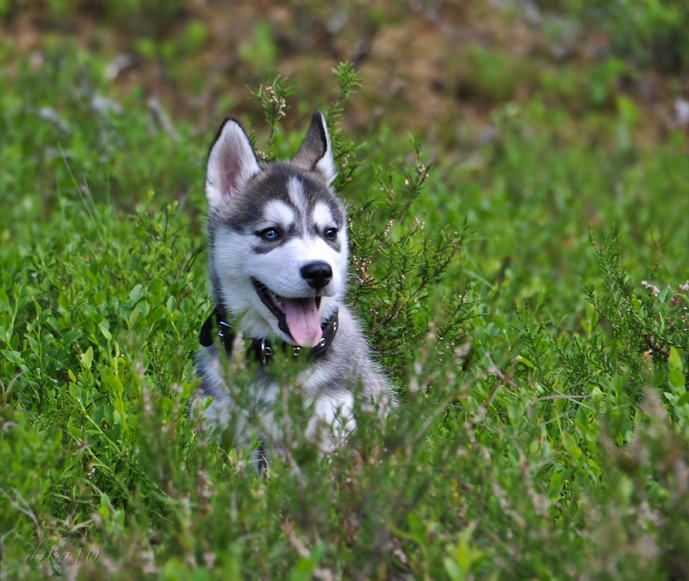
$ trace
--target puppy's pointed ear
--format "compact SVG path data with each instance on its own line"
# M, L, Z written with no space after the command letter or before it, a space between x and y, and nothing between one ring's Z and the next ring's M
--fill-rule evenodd
M232 196L239 192L253 176L261 171L247 135L239 123L235 119L229 118L222 123L208 156L205 192L209 206L209 210L214 210Z
M322 174L329 186L336 176L336 174L330 140L324 116L320 111L316 111L312 118L311 124L303 142L298 152L292 160L292 163L304 169L309 170L316 171Z

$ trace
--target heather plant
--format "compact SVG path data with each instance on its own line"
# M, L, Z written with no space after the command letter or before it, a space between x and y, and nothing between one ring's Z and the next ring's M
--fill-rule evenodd
M105 109L92 105L110 89L97 60L86 63L70 51L50 53L42 70L10 60L11 50L4 48L0 73L11 90L0 92L0 200L0 266L0 553L3 577L214 579L254 578L325 579L663 579L685 577L689 569L688 480L689 287L684 232L674 226L687 202L680 185L687 180L686 143L676 140L647 155L630 156L629 145L604 158L582 146L560 147L547 131L551 120L537 105L530 112L507 108L498 120L501 136L483 152L484 166L453 165L440 155L430 162L419 139L401 141L382 125L364 141L337 125L362 81L347 63L334 71L340 95L326 110L340 174L336 186L348 206L352 262L348 300L365 323L373 349L396 386L400 404L383 422L357 408L357 428L344 448L324 458L303 435L310 413L291 381L296 370L285 361L269 368L282 390L275 412L287 453L274 455L268 479L260 477L249 461L256 437L240 441L229 431L208 437L197 405L186 408L197 386L191 358L201 325L213 308L206 280L202 178L208 135L199 136L181 121L167 131L136 97ZM268 160L294 155L302 135L281 125L293 113L289 81L271 78L250 93L262 104L250 121L255 146ZM230 388L241 405L250 405L240 387L251 372L241 359L226 365ZM664 204L638 204L635 191ZM645 237L657 229L665 233L660 245ZM81 91L72 90L72 80L81 74ZM658 262L645 260L660 247Z

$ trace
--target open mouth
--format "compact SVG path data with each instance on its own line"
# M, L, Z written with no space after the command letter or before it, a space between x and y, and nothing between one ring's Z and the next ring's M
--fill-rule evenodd
M322 333L319 310L322 297L287 298L276 294L256 279L252 279L255 290L263 303L278 320L278 328L290 336L300 347L315 347L322 338Z

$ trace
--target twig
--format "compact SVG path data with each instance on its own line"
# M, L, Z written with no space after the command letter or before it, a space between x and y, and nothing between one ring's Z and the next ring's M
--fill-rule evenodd
M490 363L490 367L488 371L489 374L496 376L503 382L498 385L494 390L489 400L486 405L486 408L490 407L495 399L497 394L498 390L503 387L503 383L507 383L513 387L518 389L518 386L504 375L501 371L494 363L491 358L489 352L486 355Z
M157 95L153 95L148 99L147 103L149 110L154 121L173 141L178 142L180 138L170 119L164 110Z
M455 399L454 398L447 401L440 405L434 412L431 417L428 418L424 424L417 433L415 437L416 441L420 440L423 435L437 417L443 413L446 409Z
M592 396L583 395L579 396L561 395L553 395L540 397L529 403L527 410L527 417L531 419L533 412L533 407L534 403L541 401L560 399L581 400L579 399L590 399ZM554 419L558 419L564 416L561 415Z
M0 488L0 492L6 497L15 509L29 517L33 522L36 527L39 536L42 537L43 533L41 528L35 515L28 504L19 493L15 488L13 489L17 499L21 501L26 508L19 506L9 495L4 489Z
M2 387L2 395L0 403L4 405L7 397L9 394L14 384L19 377L26 372L22 371L14 376L7 387L6 389L4 383L0 380L0 387Z
M495 365L491 358L489 353L487 353L486 356L490 362L491 366L489 370L489 374L496 376L504 382L507 383L513 387L518 389L520 387L504 375L500 369Z
M310 558L311 552L304 543L297 536L290 522L287 520L283 522L283 529L287 538L301 558ZM313 571L313 576L324 581L335 581L337 578L332 570L324 568L315 568Z
M557 399L588 399L592 397L587 395L578 396L562 395L553 395L547 396L535 399L533 403L540 401L550 400Z

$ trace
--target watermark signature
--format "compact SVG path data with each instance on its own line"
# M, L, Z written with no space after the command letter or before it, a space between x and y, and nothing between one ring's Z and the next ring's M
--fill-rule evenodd
M29 552L25 559L25 564L30 564L35 562L41 564L55 564L59 565L66 564L72 564L77 565L94 563L98 558L100 554L100 547L90 547L86 555L83 554L85 549L83 545L78 552L73 553L69 551L61 553L58 547L60 540L55 540L53 545L53 540L42 539L34 551Z

